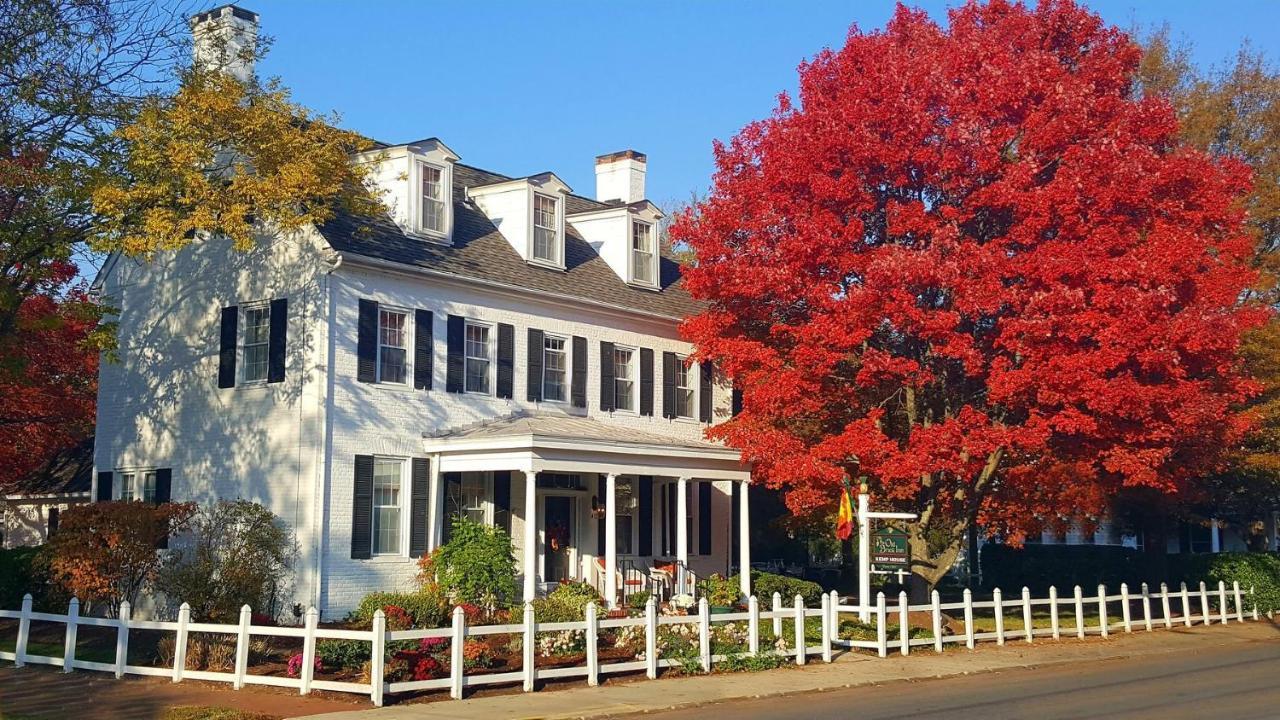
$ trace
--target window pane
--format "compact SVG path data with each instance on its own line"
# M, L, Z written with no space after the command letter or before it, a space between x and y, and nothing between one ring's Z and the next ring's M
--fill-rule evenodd
M653 282L653 259L654 261L652 234L652 226L646 223L632 222L632 254L633 276L636 281L648 283Z
M400 553L401 521L401 492L402 460L375 460L373 484L373 538L374 552L380 554L396 554Z
M143 474L142 500L147 503L155 503L156 481L156 476L154 472L147 472Z
M564 401L566 397L566 377L567 367L565 347L565 339L547 336L544 341L544 357L543 396L546 401Z
M478 523L487 523L486 511L487 485L485 476L477 474L464 474L462 484L462 494L461 511L471 520Z
M558 263L556 208L556 199L541 195L535 195L533 253L535 258Z
M131 473L126 474L122 474L121 479L120 495L119 499L123 501L132 501L134 498L134 485L135 475Z
M379 314L379 354L378 358L379 378L380 382L397 383L406 383L407 371L407 354L406 350L407 340L407 313L388 310L381 310Z
M489 359L490 355L488 326L467 324L465 342L465 388L467 392L489 393Z
M254 307L246 307L243 311L244 326L243 333L242 359L244 364L243 373L243 380L249 382L266 380L268 364L269 308L262 306Z
M424 229L436 231L444 231L444 190L442 180L442 172L439 168L423 165L421 167L422 187L422 225Z
M632 362L634 354L631 349L615 349L613 359L615 383L615 405L618 410L634 411L634 386Z

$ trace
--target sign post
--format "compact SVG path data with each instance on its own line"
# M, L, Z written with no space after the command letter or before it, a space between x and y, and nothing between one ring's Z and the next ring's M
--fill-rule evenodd
M876 533L876 548L872 550L870 519L883 519L913 520L919 517L913 513L871 512L869 508L869 498L868 487L864 479L860 486L858 497L859 565L859 617L862 622L869 622L871 614L870 601L870 580L872 562L903 565L908 563L906 533L888 528ZM899 570L900 578L903 571Z

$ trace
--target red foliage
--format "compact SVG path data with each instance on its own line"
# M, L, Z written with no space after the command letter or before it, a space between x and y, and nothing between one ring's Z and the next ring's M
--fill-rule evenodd
M978 518L989 527L1017 532L1053 517L1099 512L1114 489L1130 484L1175 491L1210 466L1247 423L1230 409L1253 391L1235 358L1241 332L1260 323L1262 311L1237 304L1254 277L1245 262L1253 248L1238 200L1250 185L1246 167L1178 145L1175 113L1160 99L1137 98L1130 82L1141 52L1127 36L1071 2L1046 0L1032 9L999 0L952 9L945 29L920 12L900 7L884 31L851 31L843 50L823 52L800 68L799 103L783 95L773 117L746 126L729 144L716 144L717 170L710 198L676 219L672 238L693 248L698 261L684 273L686 287L710 307L683 325L685 335L744 391L744 411L710 432L740 449L770 486L785 486L793 512L833 506L843 473L866 473L884 495L909 508L937 504L942 515ZM986 486L977 480L988 461L998 468Z

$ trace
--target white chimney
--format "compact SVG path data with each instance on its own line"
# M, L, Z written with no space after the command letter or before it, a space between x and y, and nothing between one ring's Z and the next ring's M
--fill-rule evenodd
M194 61L198 66L226 72L242 82L248 82L252 76L258 38L260 15L234 5L226 5L192 16L189 21L193 36Z
M633 150L625 150L596 157L596 200L601 201L620 200L625 203L631 203L645 199L645 182L647 159L644 154Z

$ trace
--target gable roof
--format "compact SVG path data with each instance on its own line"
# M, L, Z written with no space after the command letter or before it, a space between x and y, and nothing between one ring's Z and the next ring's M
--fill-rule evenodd
M10 492L13 495L89 494L91 486L93 466L94 438L90 437L76 445L58 452L44 464L16 483Z
M456 162L453 185L454 229L452 246L434 243L406 234L388 217L358 217L341 211L318 229L324 238L338 252L456 276L582 300L646 314L681 319L703 308L681 286L679 265L664 247L660 261L660 291L636 288L623 281L567 222L565 234L565 271L529 265L475 204L466 199L466 189L514 179ZM566 196L566 215L616 206L571 194Z

